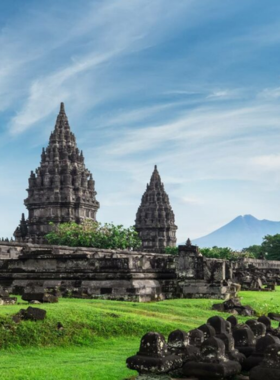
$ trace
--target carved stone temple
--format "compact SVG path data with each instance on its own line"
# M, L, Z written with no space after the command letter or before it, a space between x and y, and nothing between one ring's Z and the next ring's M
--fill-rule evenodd
M163 252L165 247L172 246L170 247L176 246L176 233L177 227L175 223L174 213L170 204L169 199L156 166L155 167L151 177L150 184L148 184L145 192L142 197L141 205L139 206L136 217L135 229L139 234L142 244L142 250L152 252Z
M28 195L24 202L28 210L28 218L26 221L23 214L19 227L15 230L14 235L17 241L22 241L43 242L44 236L52 228L48 223L53 222L55 226L60 223L73 221L79 223L86 218L96 221L96 213L99 207L99 203L96 199L95 184L91 173L85 166L83 154L77 147L75 136L71 131L65 111L63 102L61 104L54 130L50 136L48 148L42 150L40 166L36 169L35 174L32 170L29 180Z

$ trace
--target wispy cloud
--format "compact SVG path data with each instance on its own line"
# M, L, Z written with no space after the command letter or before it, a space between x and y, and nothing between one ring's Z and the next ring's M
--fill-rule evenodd
M114 0L105 2L85 0L81 8L80 2L69 0L66 5L53 0L47 3L26 0L23 6L0 18L4 24L0 24L0 111L1 181L5 184L1 191L3 204L0 209L8 214L10 219L8 228L5 217L0 224L2 230L13 230L22 211L28 172L39 163L41 146L46 145L60 102L64 101L71 126L77 137L79 147L85 151L86 164L93 173L101 205L98 220L121 222L131 225L154 164L158 166L175 212L179 239L186 239L185 232L191 236L199 236L224 223L238 214L251 213L259 217L276 219L280 212L275 206L280 195L279 144L280 134L279 83L279 24L276 17L279 4L274 0L271 5L239 2L181 0L172 3L159 0Z

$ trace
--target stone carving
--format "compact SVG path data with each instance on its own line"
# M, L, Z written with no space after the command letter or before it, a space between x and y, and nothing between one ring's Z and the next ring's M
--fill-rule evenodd
M214 327L213 328L210 324L206 323L208 324L204 324L197 328L202 331L204 335L204 340L208 339L209 338L214 337L216 333Z
M228 317L227 320L231 325L231 326L232 332L234 328L238 325L238 321L236 317L233 315L232 315Z
M261 337L265 336L266 332L266 325L261 322L256 321L258 320L251 319L249 321L248 319L245 323L249 326L253 333L255 338L257 339Z
M175 224L174 214L169 201L169 198L165 190L156 165L155 167L150 182L147 186L146 190L142 197L141 204L139 207L136 215L135 228L142 242L142 250L150 252L164 252L165 247L175 247L176 243L176 233L177 227Z
M183 371L185 375L190 376L194 376L195 378L202 379L212 380L213 379L222 379L232 377L237 374L241 372L241 367L239 363L235 361L228 360L225 353L225 346L223 342L219 339L215 337L212 337L203 342L201 349L201 359L196 362L187 362L183 367Z
M212 316L214 317L209 318L207 322L208 323L213 327L214 327L216 333L216 337L222 340L225 345L225 350L227 357L231 360L237 361L242 364L245 360L245 356L236 350L234 344L234 340L232 334L228 331L228 327L227 322L222 317L216 316Z
M143 336L141 340L139 352L135 355L127 359L127 364L128 368L138 371L139 374L158 374L165 373L182 366L182 357L174 355L169 353L167 345L164 337L162 334L154 332L149 332Z
M175 330L169 334L168 339L168 349L172 354L180 356L182 359L182 365L188 361L195 361L199 359L200 352L198 347L191 345L189 333L182 330ZM182 374L182 368L178 368L172 371L172 376L180 377Z
M247 358L246 359L242 366L244 370L248 371L252 369L254 367L260 364L264 358L265 352L270 345L280 345L280 340L276 337L269 334L265 336L258 339L256 345L256 349L252 355Z
M83 153L77 148L75 136L71 131L65 111L63 102L61 104L60 111L58 115L54 130L51 134L48 147L42 151L41 159L41 163L34 173L32 170L29 180L28 195L24 202L28 210L28 218L26 222L23 214L19 225L14 233L16 241L25 241L39 243L44 242L44 237L52 227L48 224L52 221L54 225L64 222L74 221L78 223L86 219L96 220L96 215L99 205L95 198L96 193L95 188L95 183L89 170L85 168Z
M265 352L263 361L261 362L259 366L254 367L250 372L250 380L262 380L267 379L272 380L276 380L280 379L280 346L276 344L273 344L268 347Z
M256 340L253 332L248 325L242 325L237 327L236 327L233 332L233 336L235 344L235 348L241 353L245 355L247 357L253 354L254 350L255 350Z
M190 331L189 331L188 335L189 333L190 344L196 347L200 348L204 340L204 332L202 330L198 329L194 329Z
M250 375L250 380L260 380L267 379L280 380L280 340L275 336L268 334L257 339L248 324L254 326L251 319L247 324L238 324L236 319L231 319L234 326L232 336L229 322L218 316L209 318L208 323L190 331L176 330L169 334L167 347L163 335L156 333L148 333L142 338L140 350L136 356L128 359L132 360L129 368L136 369L141 375L138 380L152 380L193 379L205 380L239 379L249 380L246 373L251 370ZM265 324L255 321L257 326L262 326L265 330ZM175 359L180 356L180 361Z

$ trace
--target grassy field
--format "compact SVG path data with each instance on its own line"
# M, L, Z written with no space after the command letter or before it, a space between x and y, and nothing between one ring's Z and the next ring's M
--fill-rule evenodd
M135 354L139 347L140 338L148 331L157 331L162 333L167 337L172 330L179 328L186 330L193 329L206 322L208 318L214 314L210 306L218 301L210 300L173 300L143 304L112 301L68 299L60 299L58 304L35 305L47 309L47 317L45 321L35 322L26 321L16 325L11 320L11 315L15 314L20 308L26 308L27 304L22 301L20 305L6 306L0 306L0 345L2 349L0 355L0 379L7 380L50 380L54 379L58 380L88 380L122 380L137 373L126 369L125 361L128 356ZM241 292L242 303L250 305L260 314L266 314L270 311L280 312L280 286L276 292ZM57 329L58 321L63 324L64 330ZM239 320L245 321L246 317ZM228 315L219 313L224 316Z

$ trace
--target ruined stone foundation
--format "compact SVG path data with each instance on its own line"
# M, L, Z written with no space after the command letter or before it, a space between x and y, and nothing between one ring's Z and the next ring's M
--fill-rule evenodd
M146 302L174 298L211 298L227 298L232 290L230 281L226 274L226 262L222 260L207 260L197 253L191 253L192 246L181 246L179 255L172 255L153 253L115 250L104 250L92 248L75 248L58 246L40 245L25 243L14 243L0 242L0 285L7 289L10 293L19 294L32 291L39 292L45 289L57 289L65 296Z

